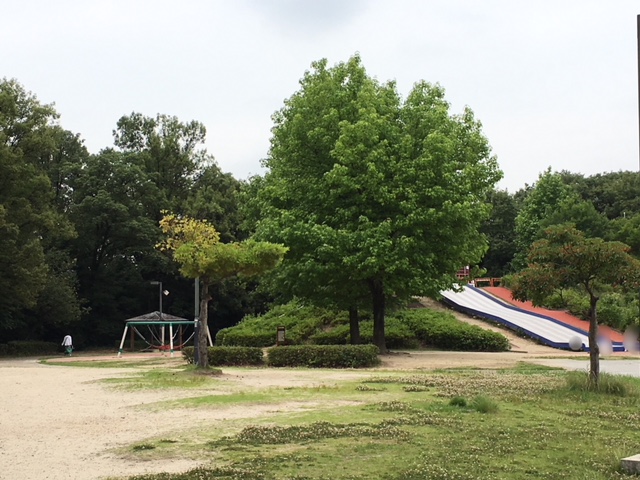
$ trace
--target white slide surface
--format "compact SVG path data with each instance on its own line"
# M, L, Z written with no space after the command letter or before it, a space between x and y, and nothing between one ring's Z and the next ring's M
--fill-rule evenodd
M479 317L488 319L504 325L513 330L522 333L551 347L570 350L569 342L572 337L578 337L582 343L582 349L589 351L589 341L587 333L575 327L567 325L553 318L523 310L507 304L487 293L473 286L464 286L462 291L458 292L451 290L441 292L446 302L457 310ZM611 346L614 351L624 351L624 345L615 343Z

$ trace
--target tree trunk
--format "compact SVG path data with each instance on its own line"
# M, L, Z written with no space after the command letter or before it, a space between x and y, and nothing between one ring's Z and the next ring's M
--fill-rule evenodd
M209 294L209 282L201 278L202 285L201 292L198 339L197 337L199 355L197 367L200 369L204 369L208 368L208 348L207 343L208 335L208 304L211 298Z
M600 352L598 344L598 333L597 310L597 303L599 298L589 291L590 297L589 322L589 336L588 334L590 350L590 375L589 382L597 389L599 385L599 375L600 371L599 364L599 358Z
M359 324L359 320L358 309L354 306L350 306L349 309L350 336L350 343L354 345L362 343L361 342Z
M386 347L385 334L385 297L383 284L382 280L374 279L368 282L372 297L373 311L373 342L379 349L381 354L386 354L388 351Z

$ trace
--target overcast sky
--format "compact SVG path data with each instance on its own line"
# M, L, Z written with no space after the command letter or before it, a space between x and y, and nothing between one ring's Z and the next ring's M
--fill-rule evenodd
M531 2L508 0L115 0L0 0L2 23L0 30L0 77L15 78L44 103L55 103L63 127L81 135L92 154L113 144L112 132L119 117L135 111L151 116L161 113L177 116L181 121L198 120L207 127L207 148L223 169L240 179L263 172L259 161L267 155L272 115L298 89L298 81L313 61L326 57L332 66L359 51L368 73L381 81L395 80L403 96L420 79L442 84L455 114L468 104L482 123L505 176L499 186L513 192L535 180L548 167L591 175L601 172L638 169L638 83L636 20L640 7L638 0L538 0Z

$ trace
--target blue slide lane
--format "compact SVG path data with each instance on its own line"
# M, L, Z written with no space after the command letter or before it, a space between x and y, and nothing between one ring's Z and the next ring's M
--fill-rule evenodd
M515 306L507 304L484 291L470 285L462 287L463 291L457 292L450 290L441 292L445 302L457 310L470 315L490 320L503 325L514 331L525 335L545 345L559 349L570 350L569 341L572 337L578 337L582 343L583 349L589 352L589 345L588 332L541 314L526 311ZM615 351L625 351L623 343L614 342L611 347Z

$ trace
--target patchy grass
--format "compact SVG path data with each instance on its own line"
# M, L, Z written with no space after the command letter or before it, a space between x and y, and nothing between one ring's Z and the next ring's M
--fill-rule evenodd
M192 367L182 367L177 369L147 369L136 372L130 376L106 379L102 381L121 388L132 390L149 389L163 389L172 388L177 389L200 388L215 384L217 376L221 375L222 371L215 369L211 369L204 373Z
M570 391L586 393L588 392L595 393L600 393L622 397L638 397L640 394L640 381L634 378L609 374L601 372L599 378L599 382L597 386L592 382L589 372L571 372L567 374L567 386Z
M201 398L196 404L192 398L164 406L210 409L241 407L250 410L254 404L273 406L253 418L218 420L210 424L203 423L167 437L138 442L122 452L129 460L152 461L157 458L191 458L206 465L182 474L140 475L129 480L284 479L345 480L379 479L384 480L452 479L463 480L522 479L618 480L638 478L620 472L619 460L640 451L640 396L637 379L615 377L612 382L624 386L624 394L607 394L574 388L574 373L523 365L511 370L466 370L451 372L382 375L372 372L370 377L360 382L339 382L330 388L258 388ZM279 408L291 402L307 403L311 408L299 410Z
M184 364L179 358L169 359L165 357L136 360L127 360L123 359L113 360L62 360L56 357L54 358L46 358L39 360L39 363L49 365L71 367L94 368L139 368L165 366L173 364L178 365Z

